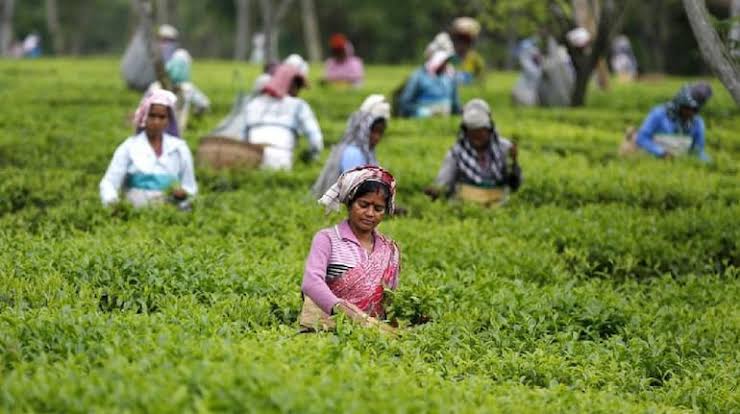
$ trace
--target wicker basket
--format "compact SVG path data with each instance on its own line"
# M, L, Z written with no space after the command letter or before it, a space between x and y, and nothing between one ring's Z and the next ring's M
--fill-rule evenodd
M196 161L199 166L217 169L236 168L258 168L261 164L263 155L264 147L257 145L235 140L230 138L210 136L212 137L204 137L201 141L196 154Z
M481 204L490 207L498 206L506 202L507 197L507 193L504 189L498 188L482 188L462 183L457 184L457 197L464 201L469 201Z

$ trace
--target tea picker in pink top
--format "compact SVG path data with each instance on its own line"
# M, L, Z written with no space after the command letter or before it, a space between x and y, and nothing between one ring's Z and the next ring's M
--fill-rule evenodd
M387 214L393 214L396 184L394 178L388 171L376 166L363 166L343 173L336 182L319 200L328 212L338 211L342 203L347 207L348 218L332 227L321 230L315 235L306 262L302 285L304 303L299 322L304 329L333 329L334 321L329 315L340 313L346 314L351 320L367 326L373 325L392 332L391 327L381 322L385 316L383 303L385 289L396 289L400 267L400 252L394 241L378 232L376 228Z
M325 73L321 83L344 85L355 87L360 85L364 78L364 69L362 59L354 55L354 48L345 35L337 33L331 36L329 43L331 56L325 63Z

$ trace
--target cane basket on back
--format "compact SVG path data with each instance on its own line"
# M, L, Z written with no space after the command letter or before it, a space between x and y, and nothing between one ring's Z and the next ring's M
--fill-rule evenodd
M199 167L209 167L215 169L238 169L245 168L250 169L257 168L261 165L264 148L262 146L248 143L224 137L212 136L202 138L196 154L196 161Z

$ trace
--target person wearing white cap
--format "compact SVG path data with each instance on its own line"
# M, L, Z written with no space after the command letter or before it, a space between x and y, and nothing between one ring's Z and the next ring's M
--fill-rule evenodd
M454 114L460 113L460 106L456 81L448 70L448 64L453 55L447 51L439 50L431 55L423 66L414 72L404 86L398 98L399 114L405 117L425 117Z
M304 79L307 85L308 76L309 72L309 66L307 62L300 55L296 54L290 54L283 62L283 64L289 65L293 66Z
M158 28L157 35L162 56L163 62L167 63L178 48L178 41L179 33L177 29L171 25L167 24L163 24Z
M480 99L473 99L464 106L462 121L456 144L448 151L433 186L426 189L425 193L434 200L441 195L455 197L462 200L478 202L487 205L497 205L505 202L509 192L518 190L522 181L522 172L517 160L517 146L508 140L498 135L491 114L490 108L486 102Z
M334 184L340 175L344 172L363 165L379 165L375 152L375 148L382 139L391 115L391 107L382 94L372 94L365 99L358 110L350 115L344 134L340 142L333 147L321 173L312 188L312 194L317 197L321 196L330 186Z
M460 84L469 84L476 80L480 80L484 74L485 66L485 62L483 58L473 47L481 31L481 26L476 20L470 17L460 17L453 20L450 31L451 39L454 46L455 55L452 59L456 69L456 78Z

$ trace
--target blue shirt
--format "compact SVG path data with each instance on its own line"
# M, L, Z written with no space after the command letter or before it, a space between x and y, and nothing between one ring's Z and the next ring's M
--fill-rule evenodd
M356 167L366 165L370 162L360 148L354 145L347 145L343 151L340 163L340 173L342 173Z
M461 112L457 89L457 83L453 77L444 73L440 75L431 75L423 66L414 72L407 82L400 96L399 101L402 115L407 116L418 116L418 109L426 105L445 103L449 103L452 113L459 113Z
M659 157L665 155L665 150L653 141L656 134L677 134L681 132L680 125L668 116L665 105L661 105L652 109L639 130L637 136L637 145L654 155ZM694 116L691 129L687 134L692 137L691 152L697 155L703 161L710 161L710 158L704 150L705 146L705 127L703 119L698 115Z

